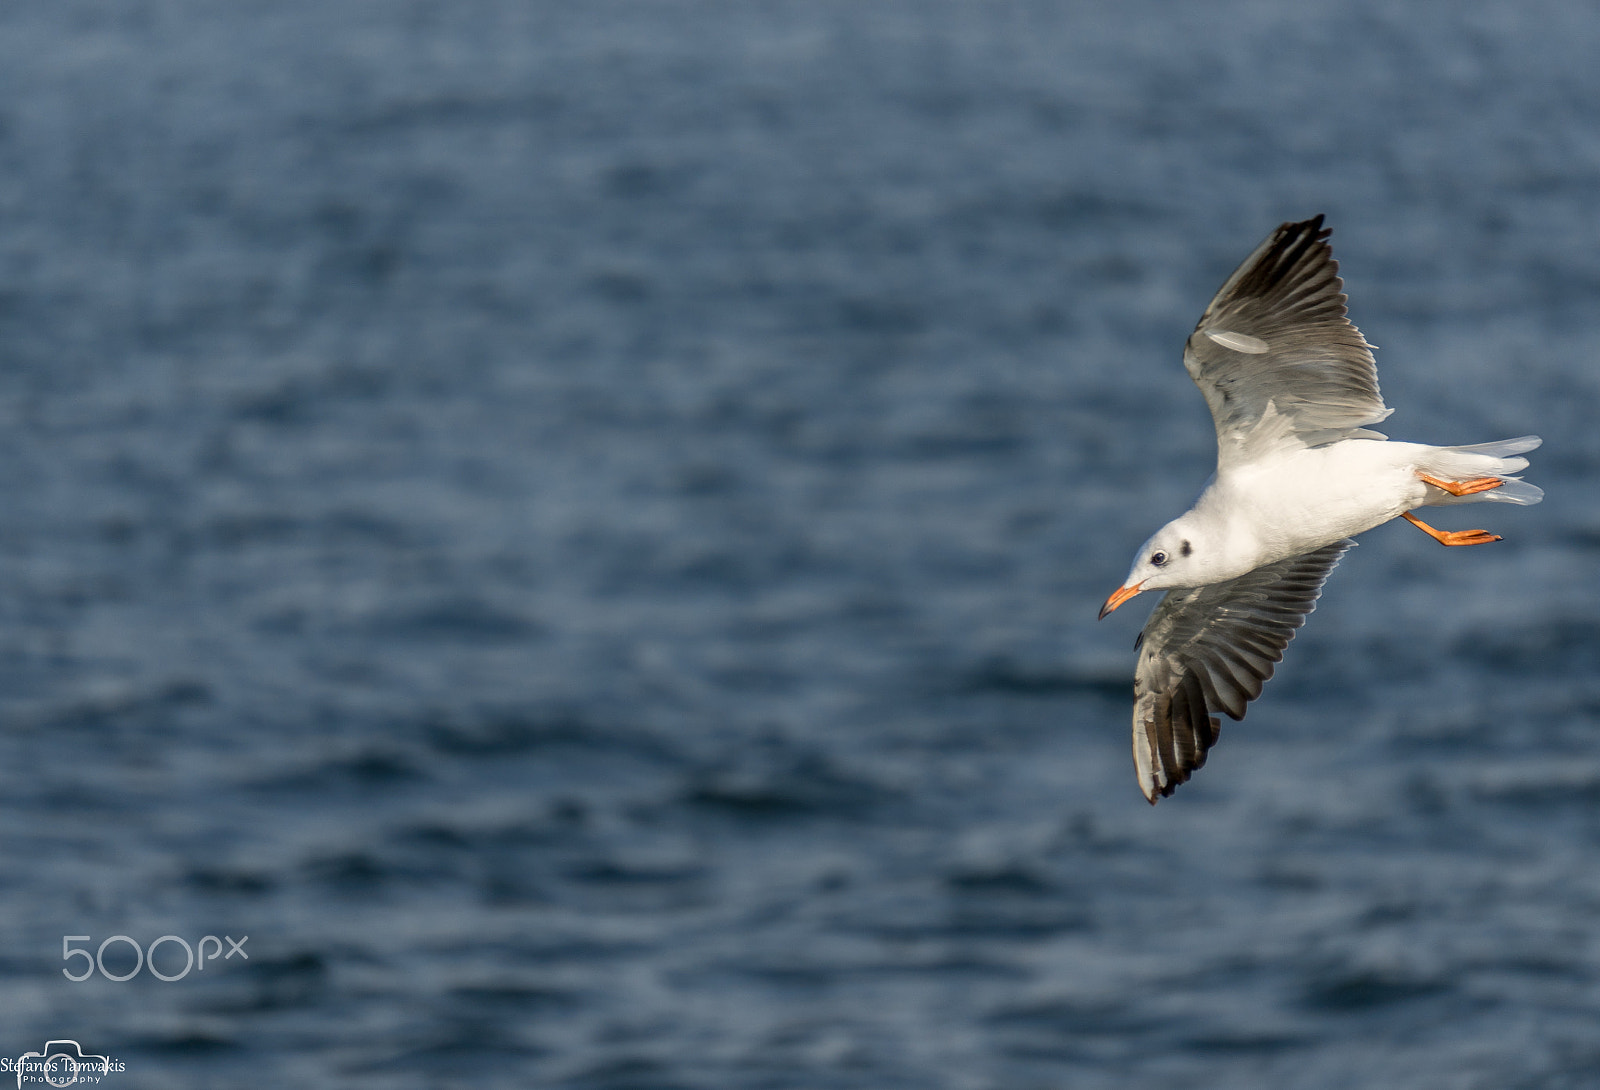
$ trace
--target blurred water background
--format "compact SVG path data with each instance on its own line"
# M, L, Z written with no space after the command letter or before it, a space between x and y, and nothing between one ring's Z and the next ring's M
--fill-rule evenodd
M1600 1086L1600 508L1592 482L1600 459L1600 12L1574 3L1333 4L894 0L362 3L60 0L0 8L0 840L0 1051L13 1056L65 1037L124 1063L108 1087L551 1087L563 1090L1031 1090L1162 1085L1215 1088L1559 1088ZM1504 533L1495 547L1444 551L1404 524L1378 528L1345 560L1267 694L1172 801L1144 804L1128 756L1132 644L1146 601L1094 622L1140 541L1200 489L1215 452L1208 416L1179 364L1180 345L1220 280L1279 221L1327 212L1358 324L1375 344L1396 438L1462 444L1538 432L1543 506L1445 511L1439 523ZM62 937L248 935L247 952L172 982L63 979Z

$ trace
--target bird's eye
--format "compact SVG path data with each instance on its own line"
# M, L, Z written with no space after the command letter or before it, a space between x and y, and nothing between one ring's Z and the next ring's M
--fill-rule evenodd
M1157 567L1165 565L1168 560L1168 555L1163 551L1155 551L1150 558L1150 562Z

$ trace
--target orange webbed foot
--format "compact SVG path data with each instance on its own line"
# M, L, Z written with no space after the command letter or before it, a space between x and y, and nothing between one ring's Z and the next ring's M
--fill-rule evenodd
M1457 531L1441 531L1425 523L1407 511L1400 516L1427 534L1442 545L1449 546L1466 546L1483 544L1504 540L1499 536L1480 529Z
M1425 482L1454 496L1460 497L1494 489L1502 486L1504 482L1500 477L1486 477L1460 481L1447 481L1419 471L1416 475ZM1477 542L1461 542L1467 544Z
M1467 546L1494 542L1502 540L1502 536L1493 534L1481 529L1446 532L1438 539L1444 546Z

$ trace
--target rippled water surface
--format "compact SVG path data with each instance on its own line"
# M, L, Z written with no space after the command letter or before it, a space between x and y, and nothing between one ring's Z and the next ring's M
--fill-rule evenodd
M0 11L0 741L8 788L0 814L0 1054L70 1038L123 1064L108 1087L551 1087L563 1090L1049 1090L1150 1085L1220 1088L1558 1088L1600 1086L1600 509L1593 483L1600 456L1600 19L1578 4L1335 5L851 2L57 3ZM1376 344L1395 437L1452 444L1543 434L1529 477L1549 491L1543 506L1452 509L1439 522L1505 534L1495 547L1444 551L1405 525L1379 527L1345 560L1267 693L1177 796L1152 810L1137 793L1128 750L1132 644L1145 601L1094 622L1139 542L1199 490L1214 457L1208 417L1179 364L1180 344L1220 280L1280 220L1328 213L1357 321ZM62 942L248 935L248 944L178 980L64 980ZM128 944L111 945L109 976L134 967Z

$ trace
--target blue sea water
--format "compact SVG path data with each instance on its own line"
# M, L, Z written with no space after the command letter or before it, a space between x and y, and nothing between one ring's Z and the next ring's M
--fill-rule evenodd
M893 0L369 3L62 0L0 8L0 846L0 1055L68 1038L123 1065L102 1085L136 1087L550 1087L562 1090L1076 1090L1150 1084L1220 1089L1600 1087L1600 428L1600 13L1573 3L1330 4ZM1498 531L1498 546L1444 551L1405 525L1380 527L1346 558L1268 691L1179 794L1152 810L1137 793L1128 749L1132 645L1145 599L1095 623L1140 540L1184 506L1212 469L1211 426L1178 352L1213 289L1275 224L1327 212L1357 322L1376 345L1394 437L1447 444L1543 434L1529 477L1549 492L1543 506L1453 509L1439 524ZM248 936L243 952L163 983L119 939L87 981L76 957L111 938ZM177 976L182 948L168 941L154 966Z

